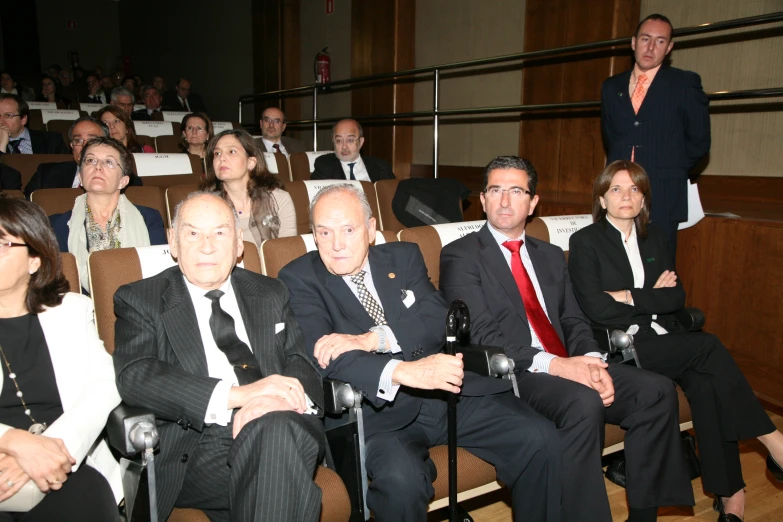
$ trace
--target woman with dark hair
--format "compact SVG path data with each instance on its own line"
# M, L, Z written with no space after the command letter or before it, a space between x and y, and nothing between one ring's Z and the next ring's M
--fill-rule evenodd
M7 71L0 71L0 94L14 94L20 97L25 101L33 101L35 97L35 94L33 90L15 81L15 78Z
M184 152L198 156L203 159L206 154L207 143L214 136L213 131L212 121L205 113L199 112L195 112L186 115L181 122L182 140L180 143L180 149Z
M217 191L233 205L240 217L240 226L244 231L244 240L252 242L260 247L263 240L296 235L296 216L292 200L289 194L282 189L282 185L277 177L267 171L264 157L253 138L246 131L239 129L222 131L209 142L206 158L206 178L202 181L201 189Z
M85 143L82 151L79 170L81 184L86 193L76 198L72 212L49 216L61 251L75 254L80 271L81 284L84 290L88 291L87 259L90 252L116 248L149 246L167 243L162 220L159 211L146 207L133 205L122 193L132 177L136 176L133 155L119 142L112 138L101 137L92 139Z
M112 361L99 338L94 324L92 303L89 298L68 291L68 284L61 271L61 261L53 233L43 209L23 199L9 198L0 193L0 382L0 521L24 520L29 521L118 521L117 503L122 497L119 465L104 441L98 441L109 414L121 401L115 383Z
M43 75L41 82L41 95L37 101L55 103L57 104L57 109L63 110L68 109L70 102L71 101L61 96L58 90L59 89L58 80L48 75Z
M739 440L757 438L770 450L766 465L778 481L783 481L783 471L777 463L783 462L783 434L777 431L730 354L717 337L707 333L686 331L674 315L685 306L685 291L674 270L665 234L649 222L651 192L649 179L643 168L633 162L619 160L608 165L595 181L593 191L593 224L573 234L570 239L568 266L575 294L583 311L594 324L625 330L634 335L634 344L642 368L669 377L682 387L691 407L701 460L703 488L715 494L715 508L720 511L719 522L737 522L742 520L745 499L738 444Z
M138 140L133 123L128 115L117 107L113 105L107 105L95 113L95 118L106 124L110 131L110 136L121 143L132 153L154 153L155 149L148 145L142 145Z

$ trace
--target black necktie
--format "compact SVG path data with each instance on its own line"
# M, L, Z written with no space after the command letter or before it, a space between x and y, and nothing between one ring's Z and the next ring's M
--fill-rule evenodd
M20 146L22 139L17 139L19 140L15 140L9 141L9 143L7 149L8 152L12 154L21 154Z
M212 290L204 295L212 301L212 314L209 321L210 326L216 345L226 356L229 362L233 366L240 386L257 381L263 377L257 361L247 345L239 339L236 333L234 319L220 307L219 300L225 293L220 290Z
M354 165L356 164L354 161L353 163L349 163L348 165L350 169L350 174L349 179L352 180L356 180L356 178L354 174Z
M280 145L278 144L273 144L274 153L281 153Z

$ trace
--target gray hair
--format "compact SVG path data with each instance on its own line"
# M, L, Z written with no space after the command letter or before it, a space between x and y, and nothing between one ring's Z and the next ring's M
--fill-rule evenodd
M207 196L213 197L225 203L231 210L234 217L236 230L240 229L239 215L236 210L229 200L222 197L218 192L206 190L198 190L190 193L180 202L176 206L172 220L171 227L176 233L179 222L179 217L181 210L187 202L198 197Z
M128 89L124 87L120 86L113 89L110 96L111 102L116 102L119 96L131 96L131 103L135 103L135 97L133 93Z
M359 133L359 138L360 138L364 137L363 130L363 128L359 122L353 119L348 118L340 120L333 125L331 133L332 137L334 137L336 128L340 123L347 122L352 122L357 126Z
M97 119L92 116L82 116L73 122L68 131L69 145L73 138L73 131L75 127L79 124L83 122L90 122L100 127L103 133L103 137L109 138L110 132L108 126L103 122Z
M339 183L337 184L331 184L324 187L314 196L310 204L309 213L310 227L314 227L313 215L315 206L322 197L338 192L345 192L357 199L361 206L365 221L365 225L369 226L369 221L372 216L372 210L364 190L348 183Z

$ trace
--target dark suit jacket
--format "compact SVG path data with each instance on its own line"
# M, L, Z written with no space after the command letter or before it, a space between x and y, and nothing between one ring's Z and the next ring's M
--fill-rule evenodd
M311 175L311 180L328 179L346 179L340 161L334 153L319 156L315 161L313 173ZM390 164L384 160L369 156L361 155L362 159L367 169L367 171L373 183L385 179L395 179L395 175L392 171Z
M685 292L679 278L673 288L652 289L658 278L666 270L673 270L666 238L662 232L653 226L648 226L648 236L644 239L637 239L645 274L644 288L635 289L632 269L623 245L621 233L603 218L597 222L573 234L570 239L568 265L573 278L573 287L580 306L591 321L601 326L618 326L625 329L636 323L640 328L637 337L658 336L650 326L653 314L660 314L656 322L669 329L668 318L663 315L681 310L685 304ZM630 306L615 301L606 291L614 291L631 289L634 305Z
M301 152L305 152L309 150L306 145L302 142L298 140L286 136L282 136L281 139L282 144L286 150L289 154ZM261 141L258 142L261 146L266 145ZM274 152L274 150L264 150L264 152Z
M146 108L138 110L131 112L131 118L133 121L162 121L162 115L156 120L148 113ZM158 111L167 111L172 110L169 106L162 105Z
M34 154L68 154L70 151L65 143L61 134L52 132L28 129L32 148ZM0 155L7 153L6 150L0 150Z
M469 234L445 246L441 253L440 286L447 300L461 299L468 305L471 321L471 343L504 348L506 354L513 359L517 368L524 371L532 364L533 357L541 351L531 346L530 328L520 293L511 271L497 243L486 225L480 231ZM525 242L542 291L551 323L570 355L574 356L599 351L588 322L582 313L574 296L563 252L560 248L527 236Z
M101 102L100 99L93 98L93 97L88 94L85 99L87 104L88 103L104 103L109 104L111 101L111 91L107 89L103 89L102 91L104 96L105 96L105 102Z
M162 219L160 213L156 210L148 207L135 205L142 215L148 230L151 245L160 245L167 244L167 239ZM58 244L61 252L68 252L68 237L70 230L68 224L72 215L72 210L64 213L49 216L50 222L57 238Z
M709 152L711 140L710 133L709 101L702 89L701 80L698 74L663 65L659 70L649 88L638 114L634 114L629 94L630 70L605 80L602 87L601 123L604 142L607 153L607 164L619 159L630 160L632 149L636 147L634 155L635 161L644 167L650 178L652 190L652 220L675 222L687 219L687 194L688 172Z
M21 173L15 169L0 162L0 190L22 190L21 179Z
M175 91L167 91L163 97L163 105L171 107L171 110L179 111L198 112L207 112L206 106L199 94L192 92L188 95L187 101L190 106L190 110L183 106L178 97Z
M182 455L195 452L203 430L211 428L204 423L207 406L218 379L209 377L207 363L193 304L179 267L172 267L155 276L120 287L114 297L115 313L117 317L114 362L119 393L126 403L151 409L156 415L161 440L158 461L158 509L163 521L167 517L181 489L187 466L180 461ZM252 348L264 376L276 374L297 378L312 401L323 410L323 390L320 376L305 351L302 333L289 306L287 290L281 282L235 267L231 280ZM275 324L285 324L280 333L275 332Z
M377 398L379 379L384 368L391 358L415 361L441 351L444 347L447 306L442 296L430 282L421 252L416 244L394 242L370 247L369 261L373 282L379 296L388 325L393 331L402 351L394 355L352 351L342 354L322 371L324 377L345 381L360 389L368 406L364 408L365 435L396 430L410 423L417 415L424 397L438 396L436 394L400 387L393 403ZM304 333L308 353L313 355L315 342L326 334L337 333L356 335L367 333L375 324L343 279L328 272L316 250L296 259L281 270L279 277L291 290L291 304L296 315L305 326ZM507 390L509 381L486 379L466 373L462 389L463 395L482 395ZM408 308L402 303L402 293L406 290L412 291L416 301Z
M77 164L71 160L66 162L46 163L41 163L29 182L25 185L24 190L25 194L28 199L33 191L46 188L71 188L76 174ZM137 176L132 176L129 186L139 186L143 185L141 178Z

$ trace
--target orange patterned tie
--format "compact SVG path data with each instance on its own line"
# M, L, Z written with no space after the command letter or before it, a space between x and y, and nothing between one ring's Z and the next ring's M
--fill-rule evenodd
M647 79L646 75L640 74L637 79L636 87L632 95L632 105L635 113L638 114L639 109L645 97L646 91L644 85Z

